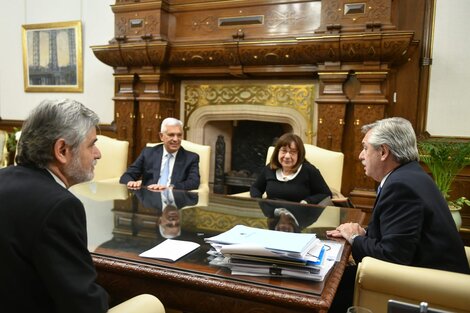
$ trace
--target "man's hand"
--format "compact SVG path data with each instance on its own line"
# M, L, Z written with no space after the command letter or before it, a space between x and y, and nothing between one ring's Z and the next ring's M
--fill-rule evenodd
M345 223L340 225L334 230L332 230L326 231L327 236L329 236L339 238L345 238L349 243L350 241L351 244L353 235L355 235L364 236L366 232L365 233L365 229L361 227L358 223L354 223L350 222L351 223Z
M140 188L142 184L142 180L137 180L139 181L130 181L127 183L127 187L130 189L140 189Z
M150 185L148 185L147 188L149 190L164 190L168 188L166 185L152 184Z

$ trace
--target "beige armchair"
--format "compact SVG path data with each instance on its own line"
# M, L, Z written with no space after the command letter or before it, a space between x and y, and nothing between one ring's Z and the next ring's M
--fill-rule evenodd
M128 149L129 145L128 141L119 140L102 135L97 135L97 139L96 145L101 152L101 159L98 160L94 172L94 181L113 181L118 182L121 175L126 171L127 167Z
M8 157L7 144L8 134L6 131L0 130L0 168L5 167L8 165Z
M470 275L433 269L413 267L390 263L366 256L358 266L358 271L356 277L354 297L354 305L365 307L375 312L387 312L387 300L391 299L411 303L418 304L423 301L428 303L430 307L453 312L470 312ZM470 260L470 247L465 247L467 255L467 260Z
M141 294L130 299L124 302L109 309L107 313L165 313L165 309L163 305L158 298L152 295L146 294Z
M129 191L126 185L121 184L117 181L109 181L105 180L103 181L95 181L85 182L71 186L69 190L73 193L92 200L97 201L126 200L129 196Z
M198 191L209 191L210 162L211 148L210 146L194 143L186 140L182 140L181 146L186 150L193 152L198 154L200 159L199 162L200 183ZM151 147L162 143L147 143L146 147Z
M329 186L332 192L335 205L337 201L345 204L341 206L350 206L350 201L340 193L341 188L343 167L344 157L344 153L327 150L310 144L304 144L306 152L306 159L319 169L328 186ZM316 221L316 222L308 227L323 228L337 227L340 219L340 212L339 208L330 208L322 213ZM271 157L274 150L273 146L268 148L266 159L266 165L270 162ZM231 195L233 196L250 197L249 192L244 192Z
M327 150L310 144L304 144L306 152L305 158L316 167L319 169L328 186L330 187L334 196L342 197L340 193L341 188L343 167L344 157L344 153ZM266 159L266 165L270 162L271 157L274 150L273 146L268 148ZM235 196L249 197L249 192L245 192L232 195Z
M314 145L308 144L304 144L306 154L305 158L316 167L319 169L328 186L332 189L333 193L341 190L344 155L343 153L329 150L318 147ZM266 160L267 165L270 161L271 157L274 150L273 146L268 148Z

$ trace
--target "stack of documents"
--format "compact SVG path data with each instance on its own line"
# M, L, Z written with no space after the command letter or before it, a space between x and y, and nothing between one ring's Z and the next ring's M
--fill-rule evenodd
M210 252L215 255L210 264L229 268L234 275L266 276L293 277L318 281L322 281L333 265L342 246L339 244L330 254L331 246L317 239L315 234L282 232L255 228L241 225L237 225L228 231L216 236L204 239L215 248Z

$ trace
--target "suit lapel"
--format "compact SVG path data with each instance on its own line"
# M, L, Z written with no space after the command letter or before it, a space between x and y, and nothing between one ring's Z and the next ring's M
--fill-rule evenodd
M152 157L155 161L153 163L154 183L157 183L160 177L161 165L163 154L163 144L160 144L154 147L154 149L155 149Z
M171 181L172 185L174 181L181 181L180 176L182 175L182 171L179 169L183 169L185 164L184 165L185 159L185 151L182 146L181 146L176 156L174 165L171 177Z

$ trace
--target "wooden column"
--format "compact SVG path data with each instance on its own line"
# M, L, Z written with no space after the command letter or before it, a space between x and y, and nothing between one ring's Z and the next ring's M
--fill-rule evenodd
M175 88L175 84L170 80L161 76L160 74L138 74L138 84L139 94L137 98L138 108L138 116L137 127L138 131L136 135L137 140L134 152L134 157L137 157L138 155L148 142L160 142L159 134L161 123L166 117L174 117L178 118L176 107Z
M135 119L136 115L135 86L135 76L132 74L115 74L115 96L113 99L115 104L115 108L116 138L122 140L127 140L129 143L129 148L128 155L133 156L134 140L134 136L136 129Z
M342 139L344 130L346 107L348 100L343 90L343 85L349 74L343 70L338 72L319 72L319 81L320 85L319 96L316 101L318 105L317 145L326 149L338 151L342 151Z
M358 83L358 90L357 94L353 95L348 108L347 121L347 127L345 141L346 145L345 154L345 169L344 176L347 178L343 184L343 188L351 191L349 195L354 204L369 213L372 208L374 203L377 183L371 178L365 175L363 166L358 157L362 149L362 141L364 134L360 131L363 125L368 124L385 117L385 113L386 105L388 104L386 82L388 72L384 71L371 71L369 72L356 72L353 77Z

